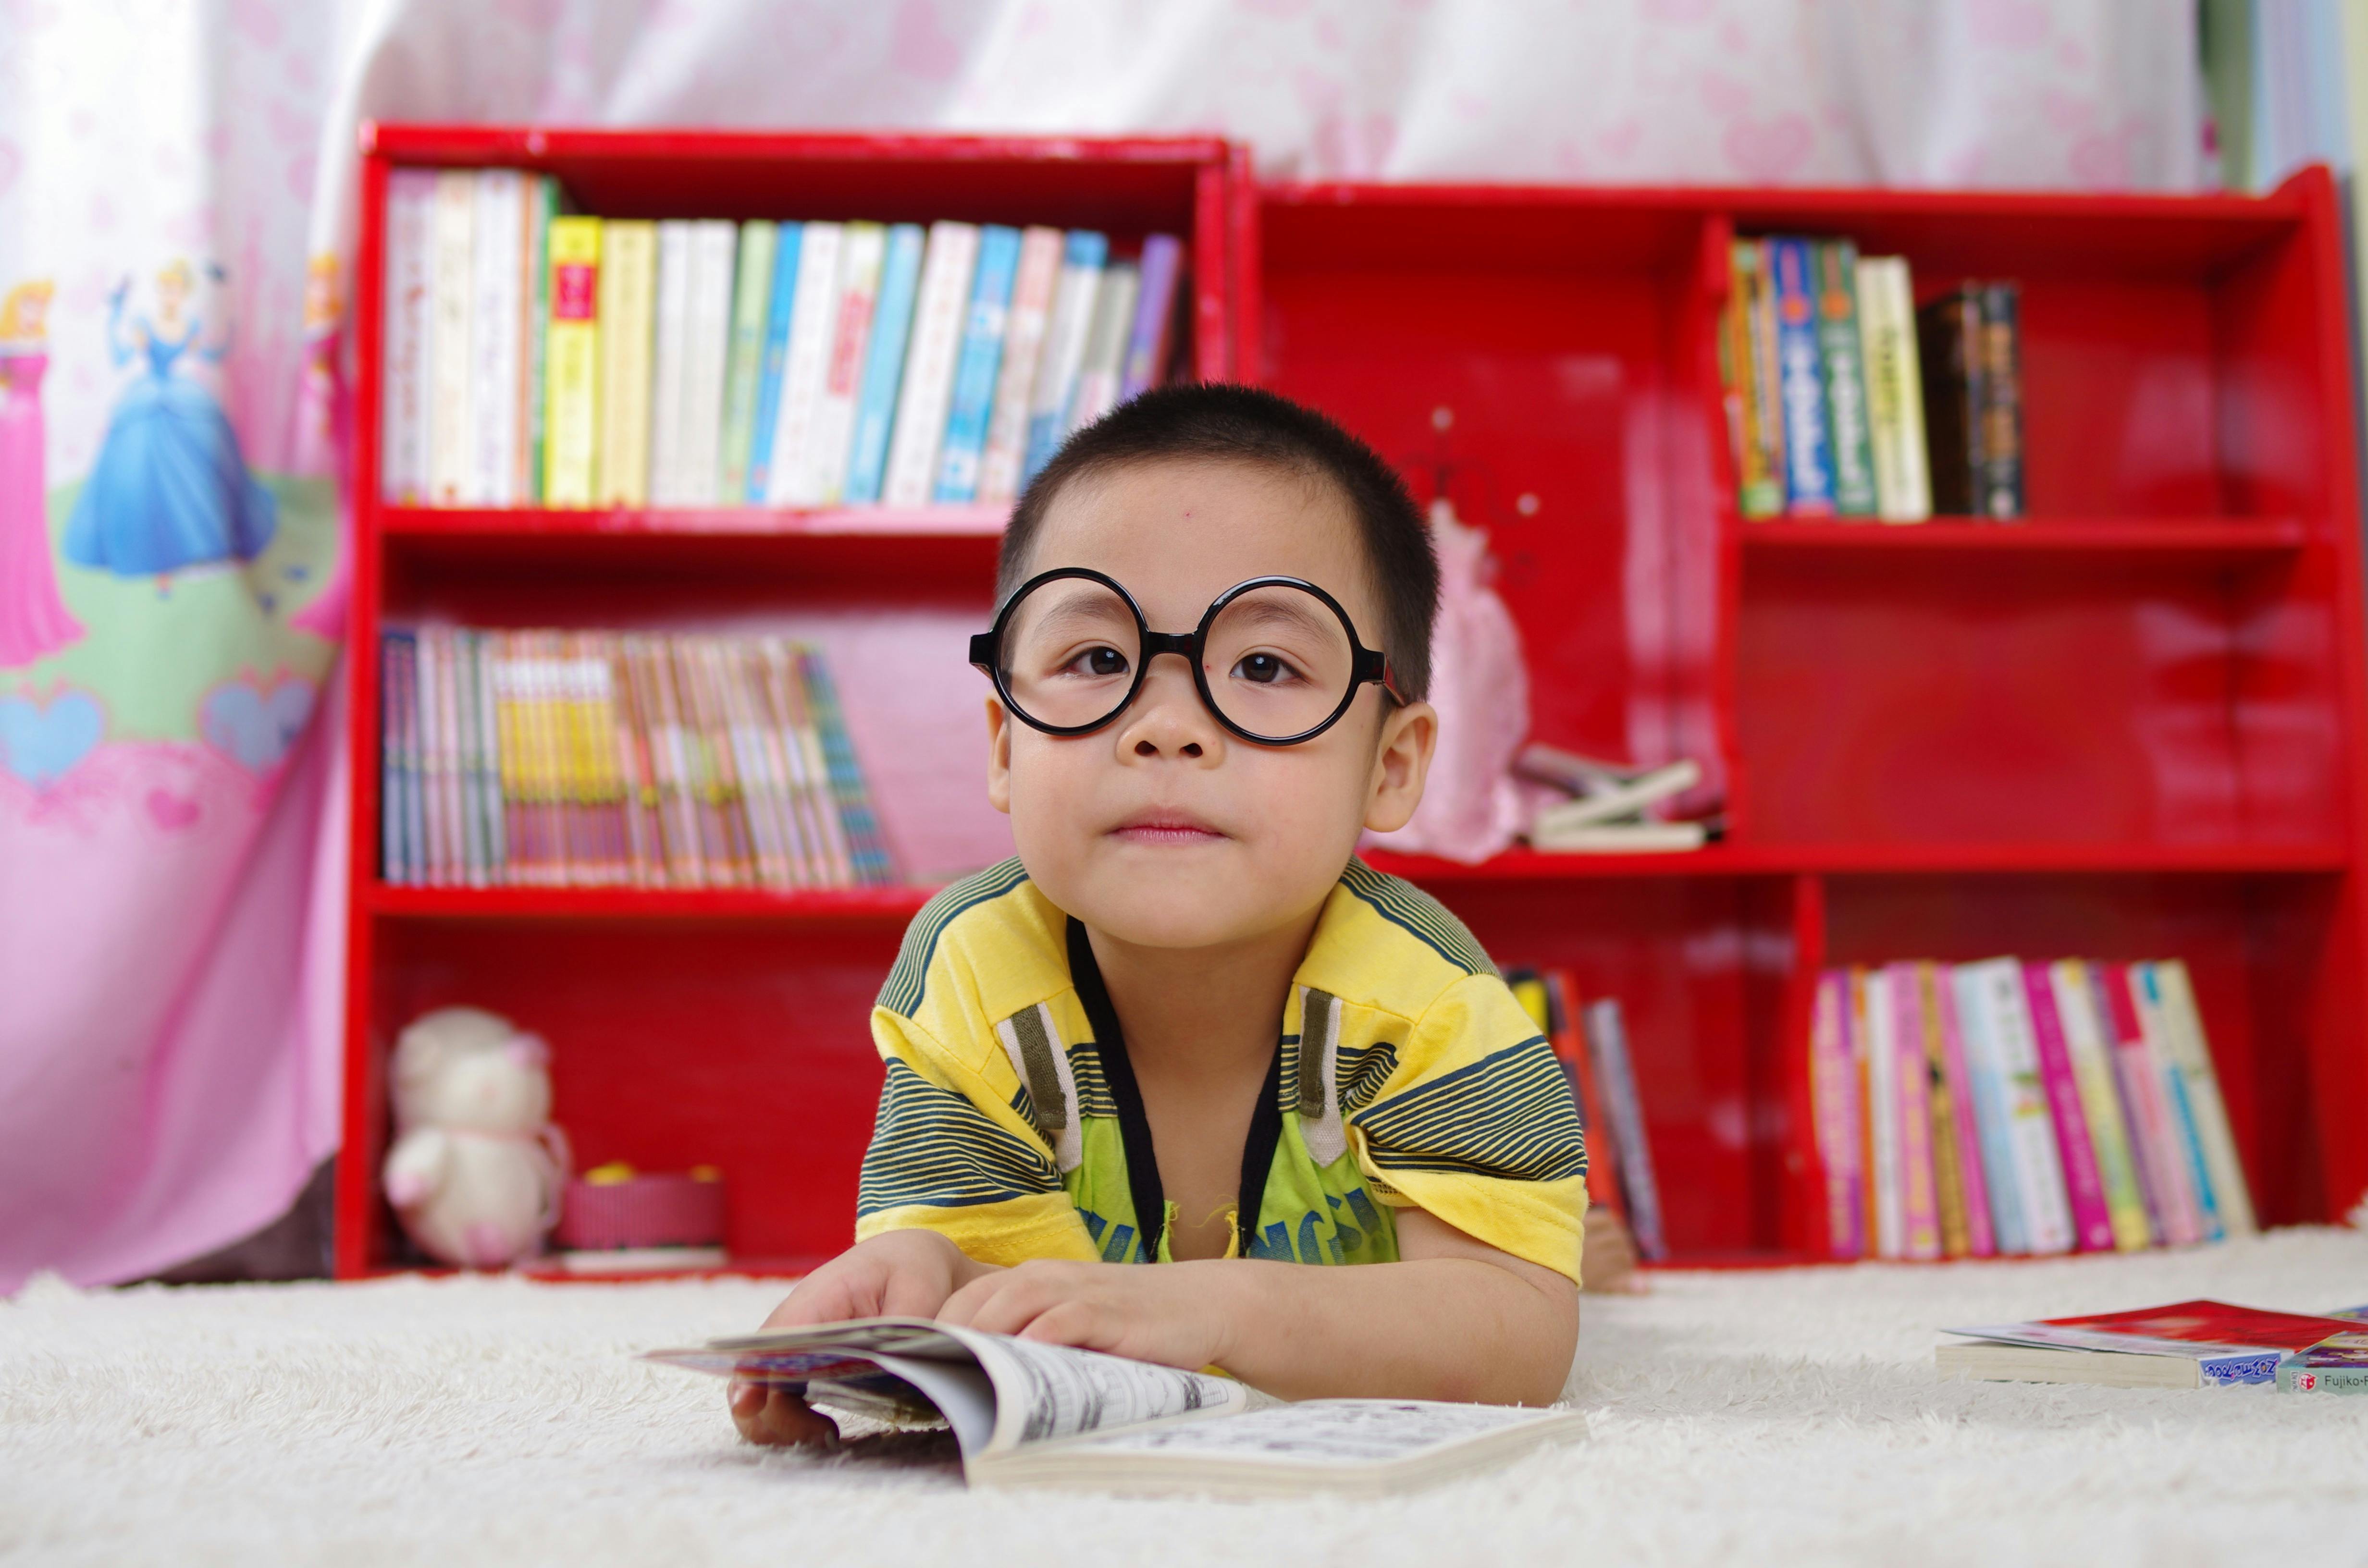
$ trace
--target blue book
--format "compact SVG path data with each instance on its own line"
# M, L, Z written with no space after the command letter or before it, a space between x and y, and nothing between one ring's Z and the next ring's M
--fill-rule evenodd
M1080 375L1108 251L1108 236L1096 231L1070 231L1064 239L1063 266L1031 393L1022 484L1033 478L1058 449L1069 433L1068 415Z
M962 343L956 364L948 422L941 448L933 499L940 503L970 503L975 496L1021 244L1018 229L991 225L982 228L973 289Z
M408 831L406 739L411 727L408 666L411 657L411 633L390 630L382 634L381 685L381 879L390 885L406 885L413 880Z
M848 476L841 493L844 505L875 504L880 499L925 246L925 232L918 224L904 223L890 229L867 358L857 403Z
M780 223L757 392L745 497L751 505L761 505L767 500L771 458L798 268L803 225L794 222Z
M1811 241L1782 236L1766 241L1774 281L1779 386L1785 454L1785 488L1788 513L1797 516L1832 516L1836 509L1833 463L1828 434Z

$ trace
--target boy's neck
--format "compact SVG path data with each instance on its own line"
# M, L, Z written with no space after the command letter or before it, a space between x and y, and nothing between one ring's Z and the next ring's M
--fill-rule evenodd
M1262 1077L1277 1047L1288 992L1322 913L1321 904L1296 921L1251 937L1208 948L1177 949L1135 946L1087 926L1096 963L1125 1035L1128 1056L1140 1076L1227 1079L1249 1074Z

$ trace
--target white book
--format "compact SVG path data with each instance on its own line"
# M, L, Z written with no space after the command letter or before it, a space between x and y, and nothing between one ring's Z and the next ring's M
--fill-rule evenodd
M706 1345L653 1352L645 1358L700 1371L791 1386L819 1405L905 1423L936 1420L951 1429L969 1486L1074 1487L1133 1494L1178 1493L1304 1499L1321 1491L1383 1497L1508 1461L1543 1444L1585 1436L1584 1411L1386 1399L1277 1400L1233 1379L912 1318L871 1318L709 1341Z
M981 504L1004 505L1015 500L1025 458L1034 379L1061 271L1064 237L1061 230L1033 226L1024 231L1006 326L1004 347L983 452L976 497Z
M655 506L668 506L682 505L681 476L684 468L682 430L686 396L691 263L691 224L688 221L666 220L657 224L657 272L649 471L650 499Z
M904 506L926 505L932 494L980 244L977 225L940 221L930 227L896 410L882 499L887 505Z
M428 495L427 424L430 387L432 262L436 175L427 169L398 168L389 173L385 214L380 486L382 500L398 505L418 505Z
M828 373L845 227L839 223L816 222L803 224L791 307L791 334L783 366L768 485L767 503L776 506L813 506L820 503L813 454L816 421Z
M1853 1007L1860 1009L1852 1021L1862 1030L1868 1067L1868 1116L1871 1134L1875 1256L1882 1258L1904 1258L1907 1254L1904 1204L1905 1188L1899 1120L1898 1052L1895 1007L1891 996L1891 975L1878 968L1855 975Z
M1930 500L1914 308L1908 264L1902 256L1861 257L1856 273L1862 364L1869 392L1871 453L1875 472L1880 517L1890 522L1925 521L1930 515Z
M1701 780L1701 766L1691 758L1682 758L1624 781L1611 783L1542 810L1534 819L1533 829L1560 831L1617 821L1695 787Z
M833 506L841 499L850 460L854 426L877 296L886 252L886 227L871 222L847 224L843 242L828 359L809 448L811 468L808 488L812 505Z
M2219 1241L2227 1233L2193 1102L2162 1000L2159 983L2146 963L2129 964L2126 980L2146 1047L2167 1110L2174 1149L2169 1152L2178 1162L2197 1241Z
M477 172L472 241L472 423L467 496L475 505L499 506L516 504L518 470L524 432L519 427L520 404L518 395L525 300L521 294L526 183L518 170L490 167Z
M1707 828L1700 822L1664 822L1641 819L1624 822L1594 822L1572 824L1534 823L1528 833L1532 848L1544 853L1628 854L1633 853L1679 853L1701 849L1707 844Z
M2014 1105L2000 1052L1993 996L1979 974L1964 964L1946 967L1946 1005L1954 1008L1973 1103L1969 1109L1975 1119L1977 1152L1988 1197L1998 1253L2007 1256L2028 1256L2031 1251L2019 1170L2011 1138Z
M1996 1031L1992 1041L2002 1074L2009 1116L2009 1139L2015 1165L2016 1182L2032 1253L2043 1256L2072 1251L2076 1233L2051 1110L2041 1076L2036 1036L2020 963L2009 956L1958 967L1957 973L1973 977L1985 994L1985 1016Z
M437 173L432 241L430 386L428 407L427 466L430 501L438 506L459 506L470 495L472 447L471 319L474 289L472 240L475 208L475 175L470 170L444 170Z
M737 226L727 220L694 222L691 234L683 405L677 479L681 505L704 506L717 504L724 389L733 312Z
M1117 404L1140 287L1140 270L1133 263L1119 263L1107 267L1098 291L1093 319L1079 369L1076 387L1068 411L1067 428L1073 432L1095 422Z
M1102 272L1100 265L1076 259L1077 247L1064 244L1064 260L1032 383L1029 438L1021 476L1023 484L1061 443L1093 323Z
M2168 1027L2166 1033L2179 1064L2188 1110L2203 1149L2220 1222L2227 1234L2240 1236L2257 1233L2258 1224L2242 1164L2233 1138L2208 1041L2184 960L2173 960L2142 965L2150 979L2152 997Z

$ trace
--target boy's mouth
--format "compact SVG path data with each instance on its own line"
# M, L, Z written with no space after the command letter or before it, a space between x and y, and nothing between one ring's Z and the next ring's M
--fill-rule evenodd
M1135 813L1110 830L1110 835L1129 843L1155 846L1186 846L1217 843L1228 835L1194 815L1169 808L1154 808Z

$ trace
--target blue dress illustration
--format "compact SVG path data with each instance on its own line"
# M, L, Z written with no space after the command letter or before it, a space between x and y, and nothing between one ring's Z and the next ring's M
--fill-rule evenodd
M276 500L247 471L233 426L206 388L175 368L186 354L210 363L221 360L228 344L199 345L200 320L183 312L192 282L187 265L176 262L159 275L156 316L134 322L129 339L124 329L128 281L110 299L109 345L119 369L144 351L146 369L126 390L114 408L101 450L75 506L62 545L68 560L127 577L167 574L220 561L250 561L268 546L276 529Z

